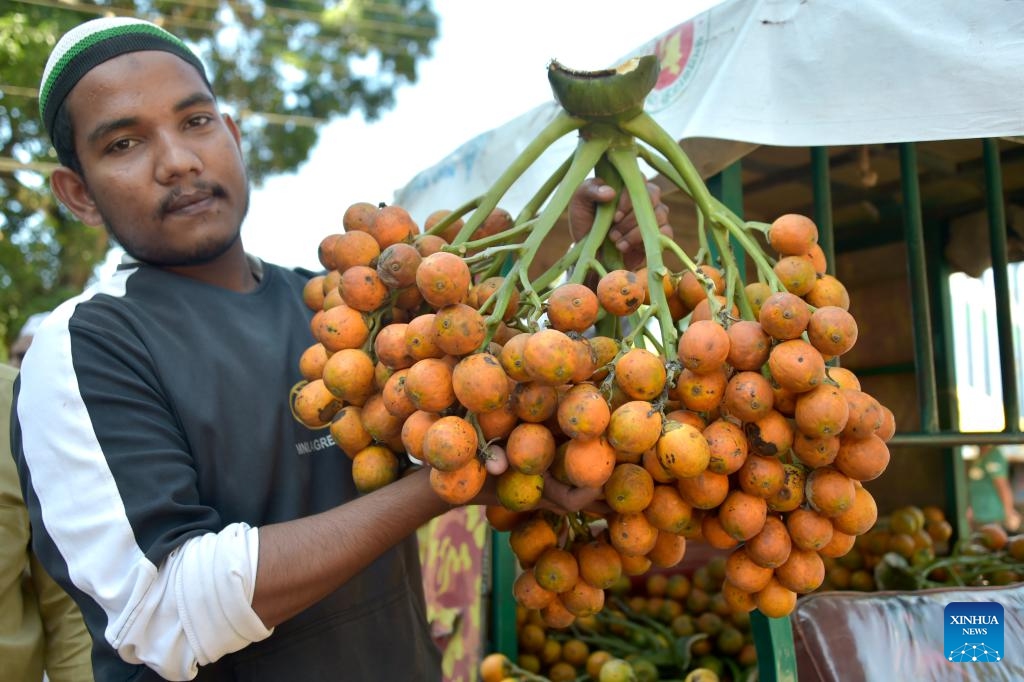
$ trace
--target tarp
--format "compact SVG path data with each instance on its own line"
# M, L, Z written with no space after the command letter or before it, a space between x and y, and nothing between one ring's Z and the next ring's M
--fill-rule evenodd
M646 109L684 148L707 177L759 145L821 146L1018 136L1024 134L1024 1L1015 0L730 0L662 33L621 58L655 53L661 61L660 79L646 101ZM503 126L472 139L398 191L395 200L420 220L436 208L451 208L483 192L560 109L554 99L519 116ZM508 192L501 205L514 213L571 152L577 141L571 134L552 146Z

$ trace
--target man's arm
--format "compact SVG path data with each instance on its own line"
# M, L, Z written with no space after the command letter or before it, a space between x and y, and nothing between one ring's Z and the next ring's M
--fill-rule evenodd
M429 485L429 469L425 467L372 493L317 515L287 522L263 526L259 530L259 557L252 606L268 629L273 627L318 601L353 577L376 558L434 517L451 508L438 497ZM543 508L561 513L586 509L604 512L610 510L600 499L602 489L570 487L548 476L545 482ZM475 504L499 504L494 488L495 477L489 476L484 488L474 501Z
M288 619L337 589L378 557L432 518L448 510L449 506L430 489L428 469L421 469L376 491L335 508L310 517L264 526L259 529L259 553L252 607L269 629Z
M1015 531L1019 528L1021 520L1020 514L1015 509L1012 489L1006 476L1002 476L993 479L993 483L1004 509L1004 525L1011 531Z

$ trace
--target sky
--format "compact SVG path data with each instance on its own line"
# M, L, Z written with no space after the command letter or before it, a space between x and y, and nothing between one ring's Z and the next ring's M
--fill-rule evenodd
M283 266L317 268L316 249L322 237L341 231L341 218L348 205L361 201L390 203L395 191L477 135L497 127L551 98L545 70L551 58L579 71L609 67L649 39L716 4L721 0L549 0L523 0L497 3L466 0L435 0L433 6L439 17L439 35L432 45L432 57L420 62L418 83L399 87L394 107L369 124L358 113L325 126L309 160L294 173L273 177L253 191L249 215L241 233L248 252Z

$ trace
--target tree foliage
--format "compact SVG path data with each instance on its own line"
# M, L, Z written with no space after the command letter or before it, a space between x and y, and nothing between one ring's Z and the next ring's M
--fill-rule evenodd
M26 2L11 0L0 4L0 170L0 330L7 347L28 315L48 309L81 291L108 248L105 233L83 227L53 199L46 178L57 159L38 117L37 88L46 58L61 34L81 22L102 15L136 16L152 20L187 41L201 55L222 106L238 120L251 179L257 185L267 176L296 169L309 155L324 122L359 110L371 121L393 104L395 88L416 81L417 62L430 55L430 46L437 33L437 19L429 0L108 0L69 2Z

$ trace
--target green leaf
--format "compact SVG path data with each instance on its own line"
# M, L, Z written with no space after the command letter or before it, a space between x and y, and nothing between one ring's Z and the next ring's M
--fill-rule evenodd
M699 633L689 636L675 639L673 643L673 652L675 657L676 663L681 670L685 670L690 667L692 660L692 646L697 642L708 637L706 633Z
M907 591L919 589L921 585L918 577L904 557L894 552L889 552L884 555L874 569L874 580L880 590L896 590Z

